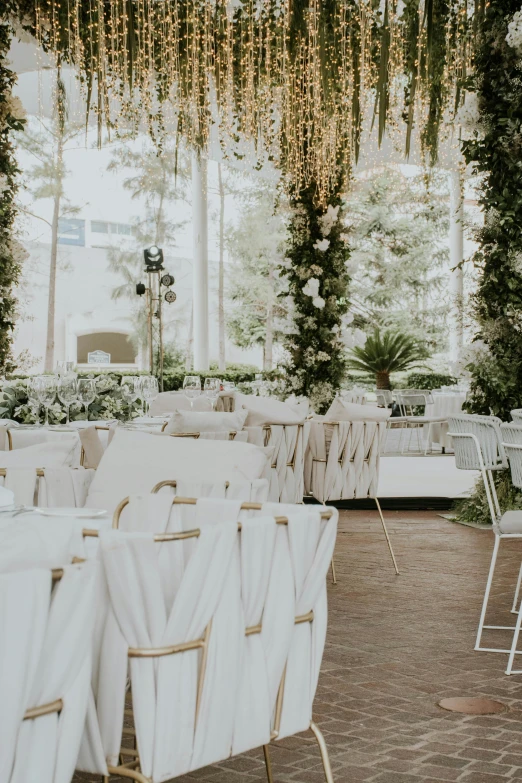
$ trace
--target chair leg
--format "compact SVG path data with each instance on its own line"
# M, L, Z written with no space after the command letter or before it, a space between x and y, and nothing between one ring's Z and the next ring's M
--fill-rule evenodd
M427 434L426 443L424 454L424 456L427 456L428 448L429 445L430 449L430 454L432 451L432 443L431 439L432 427L432 423L430 422L428 426L428 430Z
M484 624L489 597L494 573L499 549L500 540L499 536L495 535L495 540L493 552L484 596L475 646L475 651L486 650L480 647L481 638Z
M269 749L269 745L263 745L263 750L264 756L268 783L274 783L274 780L272 772L271 761Z
M310 727L316 738L320 750L324 771L326 783L334 783L334 779L333 776L326 743L323 734L314 722L311 722Z
M518 601L522 579L522 563L521 565L518 577L514 598L512 607L511 612L517 614L518 612Z
M378 498L374 497L374 501L375 501L380 518L383 529L389 549L390 553L393 563L396 575L399 575L399 571L394 553L389 535L387 529L380 504Z
M336 572L334 559L333 556L331 562L332 578L332 582L334 585L337 584Z
M140 772L119 766L116 767L108 766L109 775L113 775L131 779L132 780L137 781L137 783L151 783L151 779L148 778Z
M518 614L510 652L507 666L506 671L506 675L517 674L521 671L513 671L513 665L515 656L517 652L518 640L522 623L522 604L518 613Z

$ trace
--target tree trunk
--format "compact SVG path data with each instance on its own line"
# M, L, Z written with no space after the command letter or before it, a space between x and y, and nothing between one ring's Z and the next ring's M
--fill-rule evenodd
M59 222L62 185L63 141L63 127L58 122L57 150L56 161L57 177L53 208L50 263L49 280L48 309L47 324L46 347L44 369L47 372L52 372L54 368L55 326L56 284L57 260L58 230Z
M224 300L224 223L225 193L222 176L222 170L221 163L218 163L218 174L220 205L219 230L219 256L218 279L218 319L219 341L219 361L218 366L220 371L226 371L225 342L225 323Z
M189 326L189 330L187 342L187 348L185 364L185 369L188 373L192 369L193 361L193 339L194 317L193 302L191 305L191 313Z
M270 264L268 273L269 293L266 314L266 325L264 349L264 370L271 370L273 362L273 313L274 307L273 296L274 274L273 265Z
M380 371L376 373L376 385L377 389L391 390L390 376L388 371Z

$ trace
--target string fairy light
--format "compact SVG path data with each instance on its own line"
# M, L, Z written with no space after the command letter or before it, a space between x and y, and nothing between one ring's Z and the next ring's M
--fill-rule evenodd
M373 104L374 122L395 143L404 138L407 120L407 145L415 132L427 156L435 157L440 127L449 126L463 96L461 85L472 67L476 9L482 0L448 0L444 17L429 17L436 3L399 4L398 0L382 0L380 11L372 0L340 0L326 4L320 0L75 0L35 0L35 30L41 45L78 69L90 112L97 114L100 140L102 128L146 128L157 141L167 132L175 132L191 146L205 152L215 132L225 156L242 155L246 144L261 161L269 157L282 171L285 184L296 191L314 185L317 203L325 205L331 193L348 177L359 150L364 120Z

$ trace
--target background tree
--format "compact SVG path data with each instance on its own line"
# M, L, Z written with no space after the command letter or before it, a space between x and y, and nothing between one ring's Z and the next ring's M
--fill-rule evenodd
M166 141L160 150L147 141L141 145L130 139L124 139L114 149L108 171L128 170L128 175L123 181L123 187L130 193L133 200L141 201L144 206L142 214L131 221L132 244L111 245L108 256L109 267L121 277L121 283L113 289L112 298L116 300L123 298L131 300L133 306L131 319L133 326L131 339L137 348L147 345L147 315L145 298L136 297L136 283L143 282L143 249L155 244L164 250L165 262L169 263L168 248L174 246L176 234L182 224L173 217L176 200L186 199L186 186L189 176L188 164L173 142ZM172 337L180 323L186 319L185 309L176 305L175 310L164 309L164 332L167 340ZM175 274L175 268L168 269Z
M229 334L236 345L246 349L259 344L263 349L263 369L270 370L273 364L273 345L281 340L283 323L287 315L287 303L280 295L284 290L284 284L277 271L282 260L284 233L283 219L280 212L275 212L275 197L268 187L262 186L245 194L246 202L240 213L237 225L227 229L227 246L231 260L228 273L228 297L232 306L227 321Z
M405 371L417 366L427 358L428 353L424 345L417 342L413 337L388 330L380 331L377 327L367 338L364 346L356 346L350 350L347 364L348 368L375 376L377 389L391 389L391 373Z
M420 339L434 351L446 350L447 337L446 318L449 309L443 293L446 281L443 271L449 257L446 239L448 231L449 212L447 184L444 175L433 175L427 188L423 175L407 176L397 168L384 168L354 182L354 189L349 194L346 201L345 223L349 231L352 250L349 266L351 274L350 296L358 327L389 327Z
M76 214L80 210L68 200L65 189L65 180L69 173L65 159L70 143L81 133L85 132L84 127L69 120L65 86L62 80L60 68L57 68L51 118L47 121L41 117L33 117L27 124L23 133L18 134L17 143L35 159L36 163L26 171L27 189L35 201L51 199L53 208L51 222L34 212L34 208L26 211L48 224L51 230L51 238L46 345L44 368L46 372L54 369L56 283L58 256L59 223L62 218Z

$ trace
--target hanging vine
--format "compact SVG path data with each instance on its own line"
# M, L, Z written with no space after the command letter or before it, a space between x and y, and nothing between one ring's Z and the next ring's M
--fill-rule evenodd
M509 421L511 409L521 407L522 401L522 234L520 229L522 221L522 33L517 28L517 17L513 18L520 8L520 0L490 0L483 21L476 61L475 75L468 86L476 92L477 100L469 104L476 109L475 117L468 121L469 139L462 144L466 160L483 179L480 203L484 211L485 223L479 234L479 249L472 259L480 274L477 292L474 297L474 309L479 328L468 359L468 368L472 374L470 412L486 414L493 413Z
M21 245L14 238L14 223L16 211L15 201L18 170L14 154L11 132L23 130L24 122L24 114L20 101L11 94L16 79L15 74L7 67L7 55L11 42L12 30L8 24L0 24L0 373L4 374L13 370L11 349L16 312L16 300L13 290L19 279L24 251Z

